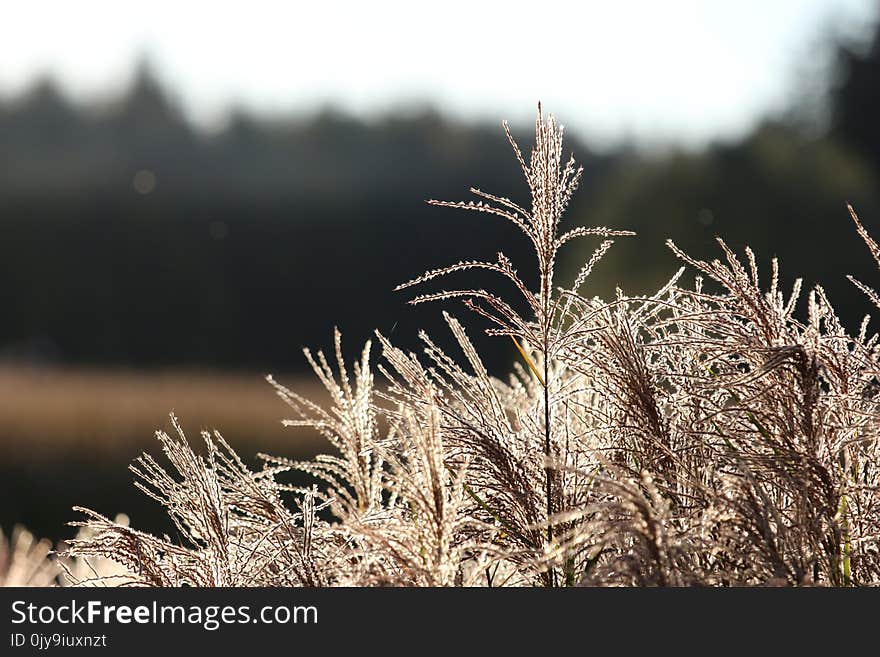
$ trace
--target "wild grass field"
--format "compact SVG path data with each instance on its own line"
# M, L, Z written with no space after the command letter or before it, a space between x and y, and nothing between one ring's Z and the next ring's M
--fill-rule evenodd
M597 226L564 226L563 216L583 173L564 147L562 126L538 109L533 150L527 155L504 127L528 190L529 204L474 187L470 201L428 201L436 207L473 213L475 221L502 218L495 259L463 261L429 270L398 287L413 304L440 303L454 351L422 332L420 354L401 349L381 331L364 347L345 345L339 332L330 348L305 353L323 390L271 380L286 405L286 427L323 436L321 453L311 458L263 450L257 466L239 456L241 445L217 417L210 421L225 434L205 432L199 442L183 412L158 434L162 455L150 448L132 467L139 489L167 514L172 531L151 533L93 508L77 507L79 535L47 562L47 546L18 552L18 575L30 573L29 582L148 586L835 586L880 585L880 342L869 317L853 328L842 324L822 286L782 288L779 261L760 262L749 248L737 254L720 236L712 253L687 253L668 241L681 266L657 291L623 291L603 299L590 292L590 276L620 239L638 239L630 230ZM520 357L506 377L491 376L479 353L485 339L510 342ZM561 280L556 269L563 248L574 240L591 240L596 248L572 280ZM526 239L534 251L532 262L514 262L503 253L511 239ZM880 269L880 248L850 207L852 223ZM865 313L880 308L880 298L868 281L851 280L865 295ZM474 272L493 274L504 285L480 287Z
M222 427L239 441L274 449L289 449L300 454L309 452L317 446L316 437L311 432L286 429L279 422L285 408L260 372L231 374L221 372L176 370L152 371L14 366L8 365L0 367L0 453L4 459L20 460L38 456L41 460L55 452L60 454L87 449L98 458L121 454L133 456L153 444L153 432L167 426L169 412L175 412L187 428L196 431L206 428ZM322 395L320 384L299 376L301 388L320 399ZM28 445L32 450L21 450L22 444Z

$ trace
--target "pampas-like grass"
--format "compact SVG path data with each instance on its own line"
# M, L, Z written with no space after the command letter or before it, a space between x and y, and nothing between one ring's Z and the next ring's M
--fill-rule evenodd
M399 287L404 290L485 269L513 284L517 298L467 286L423 291L412 303L463 301L490 335L516 342L515 361L504 380L491 376L459 318L443 314L460 353L448 353L422 333L423 353L406 353L377 333L381 356L373 360L369 343L352 367L345 362L338 332L332 355L305 353L333 402L325 408L270 380L293 413L288 425L310 427L327 438L328 452L302 463L263 454L263 468L252 472L219 435L204 435L206 454L198 456L181 432L158 435L171 470L145 454L133 467L141 489L166 508L179 537L155 537L86 510L81 533L64 552L65 559L116 563L124 575L102 576L98 569L68 569L78 581L154 586L570 586L574 585L685 586L817 585L860 586L880 584L880 446L880 352L867 320L852 334L842 325L823 289L781 291L776 260L763 279L753 252L738 256L719 238L720 258L703 262L668 244L685 266L653 295L588 296L589 276L616 239L632 233L605 228L563 227L563 216L582 173L573 158L563 158L563 128L538 110L535 145L528 160L507 131L530 193L531 207L473 188L478 202L430 202L503 219L517 227L534 245L535 262L515 264L500 251L495 261L468 261L429 271ZM574 280L561 285L555 277L560 250L573 239L600 240ZM313 485L299 488L284 484L284 472L294 470L312 477ZM853 213L857 228L876 259L878 248ZM878 295L864 283L855 282L879 306Z

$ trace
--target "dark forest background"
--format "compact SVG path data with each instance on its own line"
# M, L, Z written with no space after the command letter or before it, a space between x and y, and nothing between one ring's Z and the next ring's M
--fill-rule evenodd
M465 198L470 185L521 199L525 188L499 125L458 124L429 109L367 122L327 109L297 120L264 120L235 111L224 129L209 134L189 124L156 74L143 62L124 98L103 105L73 106L50 80L41 81L24 96L0 102L0 345L3 358L152 367L183 364L222 368L301 369L300 346L326 344L336 323L358 344L376 328L410 338L418 326L434 326L435 311L410 310L392 287L427 268L462 258L492 257L499 243L521 261L529 255L515 233L490 218L427 207L424 198ZM880 226L880 99L880 42L860 52L839 51L835 77L822 99L826 120L804 119L821 113L794 105L789 113L765 121L740 142L712 144L703 151L645 154L631 148L598 154L572 134L568 145L586 167L585 183L568 221L635 229L639 237L621 241L597 272L593 290L605 293L617 283L632 291L648 291L677 268L662 243L668 236L700 258L714 257L716 233L738 246L749 243L765 261L778 254L785 274L823 281L848 319L857 318L867 305L843 278L846 272L868 280L879 277L849 224L843 203L852 201L868 226ZM581 262L592 245L582 244L569 263ZM527 145L531 126L515 126Z
M22 521L41 532L59 538L76 502L104 511L131 510L148 529L155 520L137 501L124 465L140 451L152 428L166 426L169 403L181 413L190 395L201 394L198 410L181 416L192 431L216 423L245 454L265 448L285 410L267 411L262 396L274 403L268 385L254 392L238 379L146 378L151 371L238 372L263 387L255 371L303 372L302 346L330 347L334 324L343 329L351 353L377 328L403 346L415 347L419 327L442 336L437 307L410 308L393 286L427 269L462 259L493 258L500 245L527 272L531 257L521 236L498 219L426 206L425 198L464 199L471 185L524 202L525 187L499 124L458 123L431 109L411 110L368 121L327 108L303 118L266 118L235 110L224 128L208 132L190 123L157 72L143 62L122 98L76 106L47 78L17 98L0 98L0 462L1 525ZM635 229L639 237L621 239L595 272L585 292L607 295L618 285L631 292L650 292L679 267L663 243L669 237L699 259L717 257L716 234L736 248L751 244L768 271L771 256L780 257L784 281L821 282L851 327L871 308L844 275L880 284L880 275L849 221L844 203L853 203L869 230L880 236L880 31L862 47L838 47L833 74L820 92L793 99L788 111L766 119L741 140L713 143L699 150L644 151L629 145L599 152L570 132L568 145L586 169L584 183L568 216L569 223ZM477 338L493 369L503 373L515 357L509 342ZM80 376L78 368L138 371L137 377L121 379ZM562 268L570 272L587 258L595 244L572 247ZM515 125L521 144L530 145L532 125ZM154 399L147 411L131 410L141 397ZM99 477L95 460L107 466Z

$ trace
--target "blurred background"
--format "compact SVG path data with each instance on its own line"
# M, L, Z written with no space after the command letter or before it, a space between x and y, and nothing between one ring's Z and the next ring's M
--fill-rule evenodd
M320 447L315 437L280 427L287 409L261 377L267 373L317 399L323 396L306 372L301 347L332 348L332 327L340 326L352 357L376 328L404 347L416 347L419 327L443 336L438 307L411 308L393 286L427 269L462 259L491 258L500 247L527 272L531 258L523 239L500 220L426 206L424 198L463 199L471 185L524 202L526 190L499 123L506 117L525 148L530 144L538 99L566 125L569 147L585 167L585 179L567 221L637 230L639 237L620 240L593 275L586 293L650 292L679 267L663 243L668 236L699 259L716 257L715 234L738 248L750 244L764 263L779 256L785 285L802 275L808 285L821 280L844 319L854 327L869 306L844 277L848 272L868 282L880 279L844 208L851 201L868 227L880 235L880 4L866 0L750 2L561 2L548 6L495 2L305 4L301 3L129 3L88 1L64 5L39 1L3 6L0 45L0 527L22 522L50 539L67 537L74 503L111 515L124 510L140 528L163 528L160 510L132 487L127 464L143 450L157 451L152 431L169 427L168 412L175 411L193 440L201 429L219 429L244 457L262 451L300 457ZM479 336L477 319L471 331L494 371L503 373L515 357L510 344ZM596 246L585 242L567 251L562 281Z

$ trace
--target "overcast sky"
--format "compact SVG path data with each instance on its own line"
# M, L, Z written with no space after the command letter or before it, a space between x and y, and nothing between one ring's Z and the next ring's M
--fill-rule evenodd
M216 123L233 102L263 113L312 110L328 101L356 113L374 113L426 100L455 115L485 119L526 120L539 98L569 126L602 142L634 136L645 141L698 144L708 138L737 136L762 115L785 106L798 80L816 73L823 58L822 42L831 32L858 38L872 24L878 4L872 0L602 1L517 3L488 0L310 2L250 0L243 2L80 0L73 2L0 0L0 95L15 94L40 74L51 73L75 99L118 91L130 76L133 61L146 52L194 119Z

